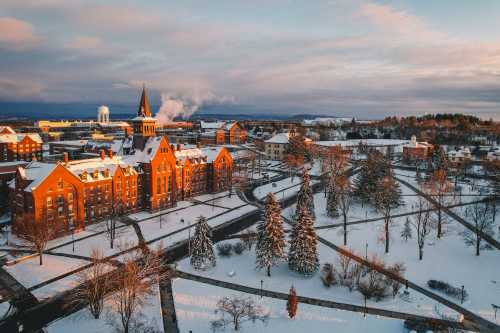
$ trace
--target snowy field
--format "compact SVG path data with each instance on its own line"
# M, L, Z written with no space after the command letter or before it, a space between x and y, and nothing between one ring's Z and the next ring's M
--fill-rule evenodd
M255 249L250 251L245 251L240 255L234 254L230 257L223 257L217 256L217 266L207 271L197 271L192 268L188 259L181 260L177 266L179 270L256 288L260 288L260 281L263 280L263 289L287 293L292 285L296 288L298 295L364 306L364 299L360 292L355 291L349 292L348 288L336 286L328 289L322 285L319 272L311 277L304 277L289 270L286 262L272 269L272 277L267 277L265 271L259 271L255 269ZM387 298L378 302L369 299L366 305L385 309L436 317L434 309L438 302L414 292L410 292L410 300L404 300L399 296ZM337 252L319 243L318 247L320 263L336 263L337 257ZM443 309L448 313L455 315L454 311ZM234 276L230 276L229 272L235 272Z
M277 199L281 200L281 199L290 197L296 194L300 188L301 182L301 176L295 176L292 182L292 177L286 178L280 181L274 182L258 187L253 191L254 195L257 199L261 200L266 197L268 193L272 192L276 194ZM311 185L316 183L316 180L311 180L310 183Z
M286 301L252 295L257 304L263 307L266 312L270 314L268 324L247 322L243 323L241 332L284 333L321 332L341 332L345 333L368 332L400 333L404 332L403 321L375 316L363 317L363 314L302 304L298 305L297 316L293 319L287 318ZM226 296L250 296L235 291L182 279L175 279L173 285L177 316L180 332L210 332L210 321L218 318L214 312L218 298ZM225 332L233 332L232 328L227 328Z
M89 310L85 308L66 317L60 319L51 323L46 329L48 333L66 333L70 332L75 333L95 333L114 332L114 327L110 323L113 319L117 321L116 313L113 309L114 305L109 297L105 302L105 306L99 319L94 319ZM163 325L161 311L159 292L157 288L152 296L147 299L146 304L141 310L138 316L140 320L149 324L163 333Z

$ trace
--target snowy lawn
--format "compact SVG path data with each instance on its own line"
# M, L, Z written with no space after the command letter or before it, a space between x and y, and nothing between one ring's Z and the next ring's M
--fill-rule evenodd
M101 319L94 319L89 310L85 308L77 312L53 322L46 328L48 333L65 333L69 332L76 333L108 333L115 332L114 326L110 325L110 321L112 318L119 319L115 317L118 315L113 309L114 305L109 297L105 301L105 306L100 318ZM163 325L160 302L159 293L158 289L156 289L153 295L147 299L147 304L140 310L141 314L138 316L142 322L149 323L162 333L163 331Z
M244 252L240 255L234 254L230 257L223 257L217 256L217 266L207 271L197 271L192 268L187 258L178 262L178 269L184 271L217 279L244 285L260 289L260 281L263 280L264 289L287 293L291 285L295 287L299 295L358 305L364 305L364 299L362 294L356 291L351 292L345 287L333 287L329 289L323 286L318 273L311 277L304 277L289 270L286 262L272 269L272 277L267 277L265 271L256 271L255 266L255 250ZM406 301L399 297L389 297L378 302L368 300L367 305L375 307L436 317L434 307L437 303L422 295L410 291L410 299ZM321 264L328 262L336 264L337 252L319 243L318 247ZM234 276L230 276L229 272L235 272Z
M37 256L23 261L11 266L4 266L4 269L23 285L28 288L56 277L67 272L71 271L88 264L88 261L45 254L47 255L43 255L43 265L39 266L39 257Z
M427 280L432 279L442 280L460 288L463 284L471 298L462 305L489 320L493 320L494 314L490 304L497 304L500 297L500 255L499 251L483 251L479 257L474 256L474 249L465 245L463 239L458 233L462 231L463 227L454 221L446 226L446 235L438 240L434 229L429 236L424 249L424 256L422 261L418 261L418 250L415 233L413 229L413 238L406 241L400 237L406 218L396 218L390 228L390 254L384 254L384 241L380 240L384 227L383 221L356 225L348 226L348 247L364 257L367 243L368 245L368 256L376 254L390 264L397 262L403 262L407 269L405 276L411 281L427 289ZM338 245L343 245L343 228L319 230L318 235ZM449 298L456 303L460 303L460 300ZM442 296L446 296L438 292Z
M363 314L302 304L298 305L297 316L293 319L289 319L286 310L286 301L239 293L235 291L204 284L182 279L176 279L173 284L175 304L179 328L181 332L210 332L210 321L218 318L214 312L217 302L221 297L238 295L251 297L271 315L267 325L260 322L252 323L251 321L243 323L242 332L282 333L321 332L341 332L345 333L364 332L371 332L398 333L403 331L403 321L375 316L368 316L364 319ZM227 328L225 332L233 332L232 328Z

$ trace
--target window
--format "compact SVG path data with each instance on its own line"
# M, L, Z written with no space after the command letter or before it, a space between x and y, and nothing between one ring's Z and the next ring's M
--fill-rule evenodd
M57 182L57 185L58 189L62 189L63 187L63 182L62 178L59 178Z
M68 213L71 214L73 213L73 205L68 205Z
M68 202L72 202L73 200L73 193L68 193Z
M57 210L58 212L58 216L61 217L64 215L64 211L62 206L59 206Z
M46 202L46 204L48 208L52 207L52 199L51 197L47 197Z
M59 195L57 198L57 203L60 207L61 206L64 204L64 199L62 195Z

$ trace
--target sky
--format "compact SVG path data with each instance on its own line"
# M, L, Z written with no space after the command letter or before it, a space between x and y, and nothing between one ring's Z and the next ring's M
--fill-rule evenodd
M313 114L335 116L375 117L445 112L459 112L500 119L500 0L405 0L395 1L343 0L315 1L269 0L172 1L166 0L131 1L61 0L0 0L0 101L63 103L136 104L143 83L151 90L153 103L161 104L163 110L189 114L207 105L220 107L227 112L294 114Z

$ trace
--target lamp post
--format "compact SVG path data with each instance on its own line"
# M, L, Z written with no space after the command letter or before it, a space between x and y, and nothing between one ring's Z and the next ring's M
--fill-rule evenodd
M464 285L462 285L461 288L461 304L463 304L464 300Z
M263 296L263 280L259 281L261 282L261 286L260 295L262 299Z
M162 216L160 213L160 220L159 218L160 226L160 230L162 227Z
M190 229L190 219L188 222L188 252L190 257L191 255L191 249L190 234L191 234Z
M74 233L74 228L72 228L72 234L71 232L72 238L72 251L74 254L75 250L75 246Z
M365 260L368 261L367 250L368 252L368 244L366 241L365 252Z

